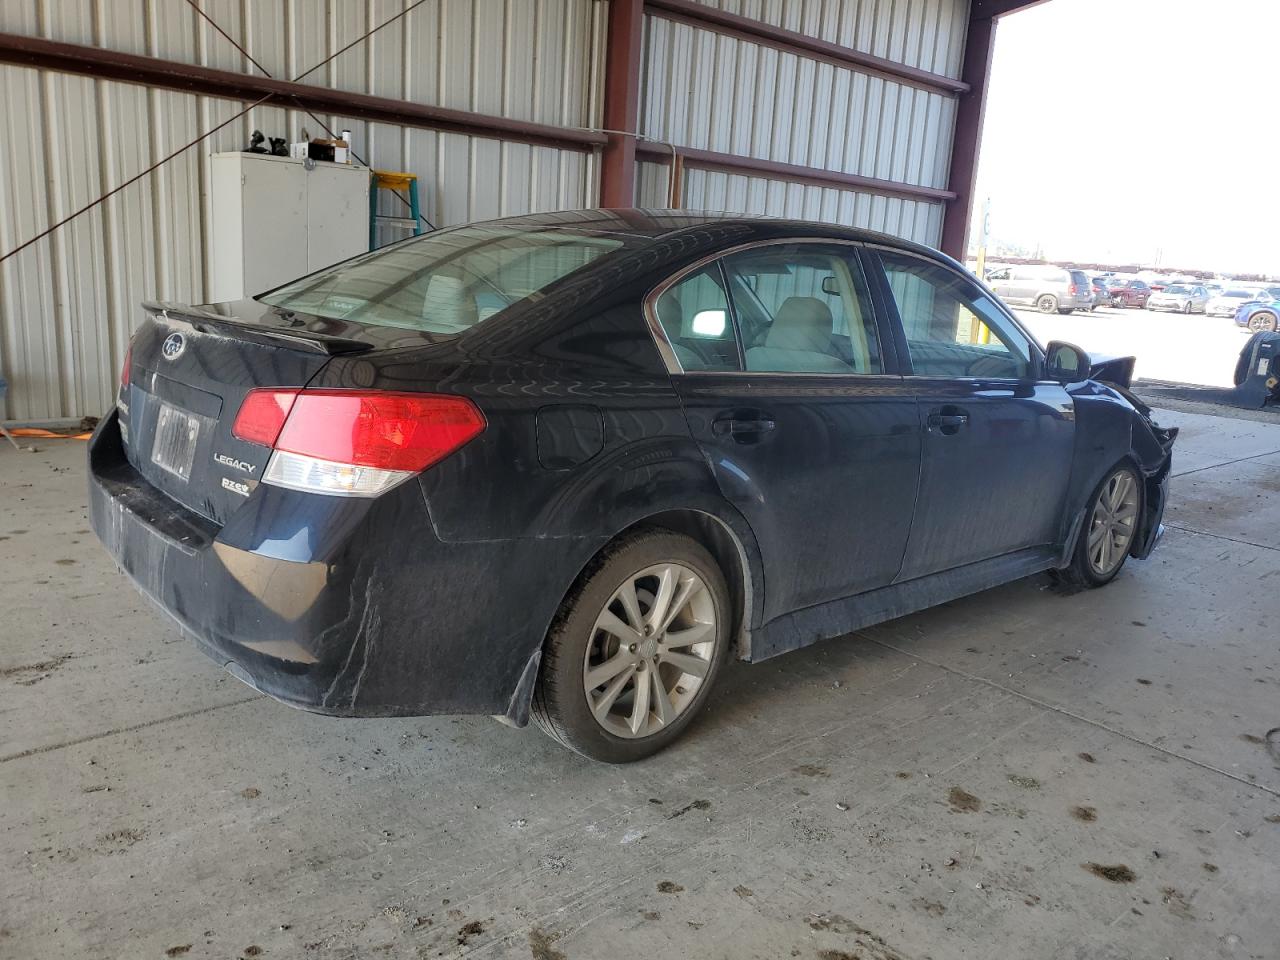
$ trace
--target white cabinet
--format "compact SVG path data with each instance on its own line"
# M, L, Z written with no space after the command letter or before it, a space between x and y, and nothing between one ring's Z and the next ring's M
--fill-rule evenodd
M232 301L249 297L368 250L369 175L366 167L319 162L309 171L302 160L245 153L220 153L212 157L212 239L210 251L210 302Z

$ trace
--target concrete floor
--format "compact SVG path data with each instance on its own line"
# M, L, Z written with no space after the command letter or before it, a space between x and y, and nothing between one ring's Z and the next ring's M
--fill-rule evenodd
M464 956L578 960L611 956L913 960L953 958L1269 958L1280 956L1280 756L1263 739L1280 717L1280 424L1169 413L1182 426L1168 535L1152 561L1132 565L1106 590L1064 596L1036 577L762 664L732 668L712 708L684 743L647 763L621 768L588 764L532 730L514 731L485 718L341 721L298 713L255 695L200 656L136 595L86 529L81 444L52 441L34 455L0 449L2 639L0 657L0 958Z

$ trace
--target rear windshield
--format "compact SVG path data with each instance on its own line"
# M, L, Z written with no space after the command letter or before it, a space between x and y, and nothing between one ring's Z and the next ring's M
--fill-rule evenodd
M1220 296L1231 298L1252 298L1253 296L1252 292L1241 290L1227 290Z
M441 231L367 255L306 277L257 298L265 303L322 317L443 334L458 334L513 304L526 299L623 245L617 238L577 235L570 232L482 224Z

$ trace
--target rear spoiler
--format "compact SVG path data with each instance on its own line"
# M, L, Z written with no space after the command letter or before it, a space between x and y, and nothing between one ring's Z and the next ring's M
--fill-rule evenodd
M186 323L196 330L205 333L219 333L270 346L288 345L294 348L330 356L359 353L373 349L373 343L311 331L297 326L279 327L245 321L196 307L157 301L143 301L143 309L166 320Z

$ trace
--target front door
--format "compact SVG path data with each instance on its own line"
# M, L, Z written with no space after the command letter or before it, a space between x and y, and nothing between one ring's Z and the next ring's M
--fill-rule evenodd
M906 553L898 580L907 580L1027 548L1054 544L1060 539L1074 446L1074 403L1061 384L1037 381L1038 354L1030 339L971 278L936 261L884 249L878 253L890 307L902 321L898 334L911 366L908 382L916 399L923 440L920 489Z
M757 538L765 571L765 619L888 584L897 574L907 542L919 468L920 440L915 398L902 377L890 373L855 246L843 244L773 243L742 250L680 279L654 301L657 316L683 369L674 378L692 433L706 456L724 496L743 514Z

